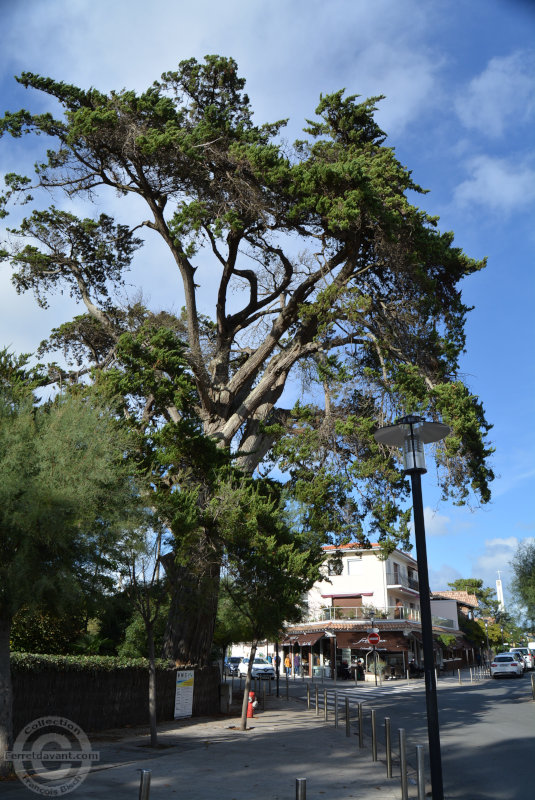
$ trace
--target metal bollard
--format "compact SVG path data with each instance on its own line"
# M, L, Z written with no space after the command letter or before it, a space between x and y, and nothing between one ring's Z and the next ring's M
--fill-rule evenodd
M461 671L462 670L458 669L458 682L460 686L462 683L461 675Z
M307 688L307 710L310 710L310 686L307 682L306 690Z
M327 700L328 694L326 688L324 691L324 721L327 722L328 720L328 707Z
M319 686L315 685L315 706L316 716L319 716L319 692L318 687Z
M371 708L371 722L372 744L372 761L377 761L377 740L376 717L376 710Z
M405 729L398 729L399 739L400 764L401 774L401 800L408 800L408 789L407 770L406 747Z
M349 737L350 735L350 718L349 699L347 696L345 699L345 714L346 732L346 736Z
M140 772L139 800L149 800L150 792L151 774L151 770L147 769L139 769L136 771Z
M471 667L470 670L470 682L473 683L473 672Z
M362 703L358 703L358 715L359 737L359 748L364 748L363 733L363 707Z
M408 669L406 674L407 676L407 684L409 687L410 683L410 674Z
M392 779L392 761L391 738L391 721L389 717L385 717L384 723L385 725L385 738L386 760L387 778Z
M338 693L336 690L334 693L335 714L335 726L337 729L339 721L338 716L339 718L338 697Z
M296 800L306 800L306 779L296 779Z
M535 674L532 673L531 678L532 695L534 702L535 700Z
M289 700L289 678L287 674L286 679L286 699Z
M418 800L425 800L425 781L424 758L424 750L422 745L416 745L417 776L418 796Z
M262 709L264 712L265 708L265 698L266 694L265 685L265 681L263 681L262 686ZM268 680L270 681L269 677Z

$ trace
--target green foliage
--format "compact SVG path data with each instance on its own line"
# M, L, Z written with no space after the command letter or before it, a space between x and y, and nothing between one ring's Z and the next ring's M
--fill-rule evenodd
M455 635L451 634L439 634L436 638L440 643L444 649L449 649L456 641Z
M141 658L148 657L148 649L146 625L140 613L136 611L130 623L126 629L124 639L118 648L118 656L125 658ZM155 646L156 652L161 652L168 610L168 605L159 607L157 616L154 623L154 628Z
M14 616L11 629L10 642L11 649L18 652L52 654L66 654L72 651L73 644L80 636L85 628L86 622L84 614L75 615L71 612L60 615L56 615L46 611L33 608L21 608Z
M465 615L460 613L458 616L459 628L473 645L480 648L486 645L485 627L480 620L470 619Z
M235 607L249 633L245 640L254 641L265 638L278 638L285 622L298 621L303 612L303 598L306 592L320 576L319 568L323 560L323 554L318 539L290 529L284 519L279 487L272 483L241 479L222 486L218 497L213 499L222 518L221 523L225 544L224 575L221 591Z
M12 652L11 657L12 668L17 671L36 672L53 669L59 672L82 672L86 671L97 672L110 672L123 669L142 669L146 671L148 667L148 658L134 658L92 655L46 655ZM158 669L174 669L174 665L163 659L158 659L156 665Z
M513 571L513 578L511 586L512 593L520 607L523 615L529 626L535 626L535 543L529 540L520 543L511 563Z
M135 497L124 459L126 442L115 424L102 408L75 398L62 398L39 408L33 407L31 397L14 405L6 389L0 397L0 544L3 556L0 566L0 615L9 619L21 608L40 603L42 608L59 609L102 587L118 553L119 540Z

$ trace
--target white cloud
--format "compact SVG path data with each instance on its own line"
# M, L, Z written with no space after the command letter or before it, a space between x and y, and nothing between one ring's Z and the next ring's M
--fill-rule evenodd
M378 118L391 134L399 131L436 100L436 76L442 64L440 52L429 38L429 29L436 26L436 14L414 0L407 0L402 4L312 0L273 0L268 9L261 4L230 0L223 4L212 0L198 0L194 7L171 0L157 0L151 10L143 0L118 0L114 4L85 0L48 0L46 6L33 0L30 12L15 9L10 15L9 34L0 43L0 67L34 71L81 85L105 89L126 87L142 90L164 70L174 69L181 59L219 53L236 58L246 81L259 120L288 115L300 125L311 116L320 92L326 93L346 87L349 93L388 95Z
M455 107L460 120L467 128L476 130L492 138L502 137L511 123L526 122L532 115L535 108L535 51L515 52L508 57L496 57L490 60L485 70L471 81L467 88L456 101Z
M485 585L495 589L497 577L499 573L504 589L507 590L512 575L510 563L517 550L520 540L515 536L500 538L486 539L484 551L478 556L473 561L472 573L474 577L483 579Z
M424 518L426 535L435 537L444 536L452 532L450 525L451 522L450 517L439 514L429 507L424 507Z
M455 202L464 207L472 205L486 206L493 211L508 214L519 208L524 207L535 199L535 170L526 163L482 155L473 158L467 162L467 167L470 177L455 188L454 197Z
M455 568L446 564L442 564L440 568L436 569L429 568L429 583L431 591L445 591L449 589L449 584L464 576Z

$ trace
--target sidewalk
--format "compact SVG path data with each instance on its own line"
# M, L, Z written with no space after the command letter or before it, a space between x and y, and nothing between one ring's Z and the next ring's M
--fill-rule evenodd
M297 778L306 778L306 800L373 800L397 800L401 797L399 767L394 765L394 779L387 780L384 760L373 763L369 738L364 749L359 749L355 726L351 725L351 736L346 736L345 723L341 715L339 728L335 728L333 714L327 724L302 702L267 695L264 711L257 711L254 719L248 720L249 730L239 731L239 708L233 705L233 714L225 717L181 720L159 725L159 747L156 752L147 746L147 731L112 731L91 737L92 750L100 752L100 762L93 766L82 784L71 792L72 800L137 800L139 791L139 768L151 770L150 800L175 797L190 800L293 800L296 795L295 782ZM18 781L0 784L1 800L23 800L38 796Z

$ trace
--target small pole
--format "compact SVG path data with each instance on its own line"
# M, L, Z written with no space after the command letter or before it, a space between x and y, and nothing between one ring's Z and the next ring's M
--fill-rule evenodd
M425 800L425 779L424 760L424 756L423 745L416 745L417 774L418 796L418 800Z
M140 769L136 770L140 773L139 800L149 800L150 792L151 774L151 770L147 769Z
M408 669L407 671L407 684L409 687L410 683L410 674Z
M535 700L535 674L532 673L531 678L532 695L534 702Z
M471 666L470 669L470 682L473 683L473 672Z
M359 748L364 748L363 733L363 707L362 703L358 703L358 715L359 737Z
M458 682L460 686L462 683L461 675L461 671L462 670L458 669Z
M319 686L315 685L315 708L316 716L319 716L319 692L318 687Z
M338 705L338 693L336 690L334 693L335 714L335 726L337 729L339 720L338 718L339 714L337 713L339 712Z
M386 758L387 778L392 779L392 761L391 738L391 721L389 717L385 717L384 723L385 725L385 738Z
M401 800L408 800L407 764L406 755L406 746L405 729L398 729L399 739L400 762L401 776Z
M306 800L306 779L296 779L296 800Z
M376 718L376 710L371 708L371 720L372 742L372 761L377 761L377 741Z
M327 698L328 694L326 688L324 691L324 721L327 722L328 720L328 709Z
M266 694L265 685L265 681L263 681L262 684L262 706L263 712L265 709L265 698Z
M350 738L350 718L349 699L347 696L345 699L345 714L346 732L346 736Z
M310 686L307 682L306 690L307 688L307 710L310 710L311 701L310 696Z
M289 700L289 679L287 674L286 677L286 699Z

